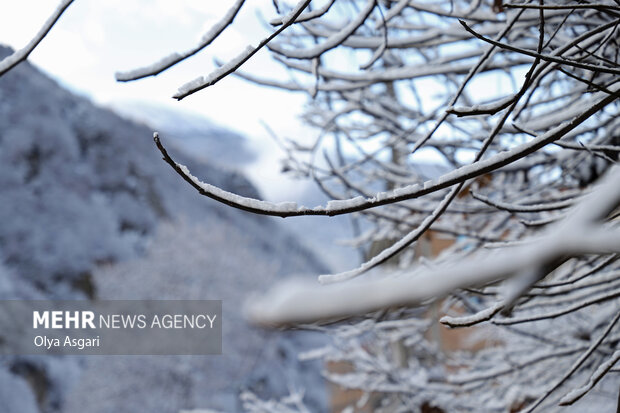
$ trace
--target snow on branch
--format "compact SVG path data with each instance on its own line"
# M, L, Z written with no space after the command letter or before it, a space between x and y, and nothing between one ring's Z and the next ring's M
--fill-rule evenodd
M232 5L222 19L212 26L208 32L204 34L199 44L192 48L182 53L174 53L161 59L159 61L147 66L124 72L118 72L115 74L116 80L124 82L136 80L151 76L154 76L166 70L184 60L194 55L212 43L234 20L239 11L245 2L245 0L237 0L233 6Z
M463 166L442 176L436 180L426 182L423 186L416 184L409 185L392 191L380 192L371 198L359 197L348 199L331 201L325 206L318 206L311 208L300 206L293 202L275 204L255 199L243 197L223 190L207 183L202 182L190 173L185 166L176 163L170 156L162 144L157 133L154 136L154 140L164 159L180 176L202 194L232 207L258 214L284 217L310 215L332 216L351 213L416 198L439 191L469 179L483 175L516 161L561 138L599 111L615 100L617 96L598 91L593 97L589 106L585 108L572 119L561 124L532 140L517 146L510 150L501 152L469 165ZM616 94L620 92L620 85L616 85L613 89Z
M486 204L494 207L498 209L510 212L532 212L551 211L564 209L571 206L575 203L575 199L570 199L556 202L544 203L536 205L532 205L514 204L492 200L481 194L475 192L471 192L472 197Z
M419 239L433 224L443 213L458 194L462 188L462 183L453 188L429 215L426 216L423 222L406 235L398 240L395 244L382 251L371 259L355 269L335 274L320 275L318 279L322 283L328 283L339 282L354 278L385 262Z
M294 24L305 8L310 4L311 0L303 0L298 3L289 14L285 17L281 26L266 38L261 41L257 47L249 46L241 53L231 61L206 76L200 77L181 86L173 98L180 100L200 90L213 85L225 77L234 72L239 68L256 53L287 28L291 25Z
M620 11L620 7L616 5L610 4L598 3L586 4L574 3L563 5L556 5L558 4L550 5L522 4L507 3L509 4L503 4L504 8L536 9L551 10L567 10L590 9L594 9L603 11L608 10Z
M599 337L592 344L579 358L563 376L560 380L559 380L545 392L546 393L529 406L525 413L531 412L535 409L556 390L572 376L578 369L599 347L608 336L611 331L620 318L620 312L618 312L612 319ZM593 386L586 386L589 388L577 391L581 398ZM575 396L578 393L574 393Z
M480 323L480 322L489 320L498 313L504 308L504 301L499 301L491 306L472 315L459 317L445 316L440 319L440 322L445 325L453 328L458 327L466 327L474 325Z
M508 44L495 41L487 38L470 28L468 24L463 20L459 20L462 26L470 33L479 39L495 46L520 54L538 58L545 61L571 66L596 72L600 72L620 75L620 69L599 65L594 65L558 57L551 55L546 55L529 50L513 46ZM599 26L597 31L603 31L616 26L620 23L620 19L618 19L609 23L610 27L604 26Z
M357 16L346 26L341 30L329 37L326 41L308 49L303 49L285 50L275 45L271 45L270 49L291 58L302 59L312 59L318 57L324 53L338 46L364 23L372 12L376 4L376 0L368 0Z
M592 375L587 383L583 386L570 392L560 400L560 405L564 406L571 405L581 398L597 384L605 375L620 359L620 350L616 350L610 358L598 367L596 371Z
M21 62L27 59L30 54L49 32L64 12L71 4L74 0L62 0L58 7L46 21L38 32L25 47L4 58L0 63L0 76L7 72Z
M400 306L415 306L448 294L457 289L483 286L501 281L523 273L524 268L542 268L561 257L569 257L595 253L589 245L589 232L602 226L600 221L620 204L620 168L614 168L599 187L580 202L563 221L550 228L545 235L525 245L495 251L479 253L468 259L443 263L429 270L419 270L412 273L399 274L377 280L353 281L338 284L322 286L309 282L295 280L280 284L261 297L254 298L247 304L246 315L254 322L266 325L285 325L299 323L308 323L368 313L372 311ZM620 253L620 231L610 229L611 235L607 241L613 241L606 245L596 245L603 248L599 253Z
M301 14L295 21L299 23L311 20L320 17L329 11L331 7L335 2L335 0L329 0L323 7ZM269 23L274 26L278 26L283 24L286 19L285 15L284 17L280 17L272 19Z

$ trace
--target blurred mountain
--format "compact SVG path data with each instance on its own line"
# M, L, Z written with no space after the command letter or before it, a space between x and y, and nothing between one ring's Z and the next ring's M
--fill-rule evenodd
M152 129L121 117L67 91L30 64L24 63L0 78L0 246L0 299L82 299L87 298L222 299L224 304L224 356L199 357L0 357L0 412L130 412L143 411L174 412L189 408L214 408L227 411L239 411L238 393L247 387L266 397L287 395L290 387L299 385L310 389L306 394L312 410L325 410L326 396L319 365L299 364L295 354L318 339L317 335L283 334L253 329L244 323L239 304L252 292L272 284L284 275L325 272L323 264L273 219L242 213L201 196L164 163L152 140ZM172 155L209 183L247 196L258 197L258 191L243 175L195 156L197 150L170 144ZM242 144L242 138L214 127L213 132ZM0 59L12 52L0 46ZM164 138L165 145L181 137ZM234 157L252 155L237 151Z
M278 199L269 199L276 202L288 200L295 201L302 205L315 205L324 204L329 200L313 181L302 181L282 174L271 176L267 179L252 179L253 172L262 168L271 168L274 156L273 151L279 149L270 142L250 141L241 135L227 130L201 115L167 106L141 101L115 101L108 106L120 115L145 125L161 134L171 146L205 161L208 164L229 170L244 171L255 186L268 193L278 193ZM339 241L351 238L353 233L349 217L345 216L329 217L298 217L287 220L283 227L300 241L299 242L319 256L331 271L342 271L356 266L359 262L360 254L348 245L343 245Z

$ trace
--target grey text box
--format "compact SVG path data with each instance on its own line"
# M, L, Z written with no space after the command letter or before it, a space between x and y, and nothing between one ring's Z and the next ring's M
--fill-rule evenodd
M218 300L110 300L90 301L0 300L0 354L7 355L56 354L87 355L199 355L222 354L222 302Z

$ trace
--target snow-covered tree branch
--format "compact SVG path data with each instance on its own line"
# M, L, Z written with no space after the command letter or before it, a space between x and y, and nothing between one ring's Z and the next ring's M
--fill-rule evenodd
M25 61L33 50L36 48L60 18L64 12L73 2L73 0L62 0L56 9L45 22L41 28L36 34L28 43L28 44L21 49L6 57L0 61L0 76L7 72L21 62Z
M276 60L294 74L289 81L243 71L244 58L226 64L194 86L183 86L183 97L230 73L266 86L305 93L311 97L304 121L318 129L316 142L288 145L286 168L314 179L332 201L325 205L305 207L293 203L275 204L220 191L175 162L156 136L156 142L167 163L203 195L253 213L280 216L360 214L367 219L366 232L353 241L367 250L367 262L344 273L319 276L321 283L294 280L274 286L246 306L249 319L264 325L280 325L349 320L327 326L335 345L323 351L323 357L351 364L352 373L327 375L341 386L373 393L385 412L434 406L447 411L544 411L576 401L614 368L620 288L617 255L620 251L618 169L608 172L604 183L596 180L617 161L620 148L618 101L620 94L617 34L620 12L613 1L591 4L535 2L488 5L481 2L399 1L312 2L306 11L299 8L270 21L275 27L292 26L264 42ZM428 323L407 323L421 316L417 307L432 304L442 308L441 323L451 328L473 327L472 336L484 332L486 344L476 351L445 352L437 341L428 339ZM422 257L420 243L435 233L449 238L451 244L432 263ZM440 173L425 175L421 159L432 154L442 166ZM501 85L491 91L488 82Z

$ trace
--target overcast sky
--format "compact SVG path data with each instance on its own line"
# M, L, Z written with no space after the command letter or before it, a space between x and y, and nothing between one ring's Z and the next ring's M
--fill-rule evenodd
M293 137L311 134L298 119L306 98L303 94L294 94L256 86L236 78L229 78L180 102L170 98L182 84L212 71L214 57L225 59L235 56L249 44L255 44L268 32L256 14L260 11L266 20L275 16L271 0L253 0L245 5L229 30L208 49L158 76L130 83L119 83L114 80L115 71L132 69L152 63L174 51L182 51L195 45L208 28L222 17L233 1L175 0L75 0L51 31L29 58L32 62L74 91L83 94L104 105L117 101L140 100L182 108L200 113L219 124L240 132L261 145L268 139L260 121L266 122L278 135ZM58 4L59 0L22 0L2 3L0 7L0 42L20 49L31 39ZM272 76L279 73L286 77L284 70L270 60L267 53L260 53L243 68ZM260 167L255 172L254 180L262 175L267 179L279 170L277 163L271 168ZM270 145L268 152L275 151ZM270 161L276 162L275 155Z

